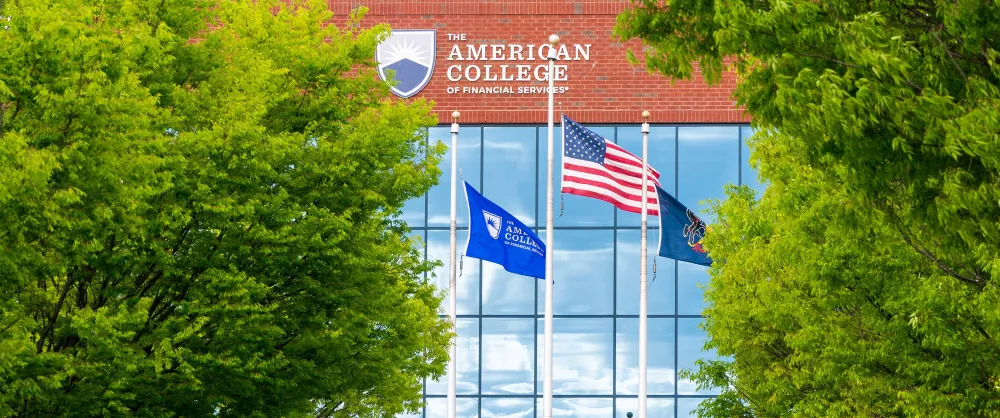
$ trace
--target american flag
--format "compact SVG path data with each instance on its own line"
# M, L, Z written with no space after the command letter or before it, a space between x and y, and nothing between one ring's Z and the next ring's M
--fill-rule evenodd
M642 195L642 159L626 151L617 145L573 121L563 115L563 149L562 192L604 200L625 211L641 213ZM658 202L655 187L659 185L658 179L660 175L656 170L648 166L649 173L647 185L647 213L658 217Z

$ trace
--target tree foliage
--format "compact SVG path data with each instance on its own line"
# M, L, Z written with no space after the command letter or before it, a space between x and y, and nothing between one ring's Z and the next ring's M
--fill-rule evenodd
M449 329L436 313L441 299L424 277L429 268L397 216L404 201L423 194L437 180L441 148L426 149L423 128L437 123L427 103L389 101L387 87L374 76L374 48L389 28L359 29L364 10L335 23L325 3L174 0L8 0L0 3L0 14L11 17L0 29L0 416L391 416L420 404L420 379L443 373Z
M647 46L646 59L649 68L675 78L686 78L698 73L716 82L724 69L734 69L739 77L735 95L759 130L751 146L762 177L771 184L758 201L748 189L731 189L727 200L717 206L719 221L705 239L714 260L705 328L723 360L704 363L694 375L705 385L722 387L723 395L702 405L701 413L711 416L1000 416L1000 293L1000 52L1000 5L991 1L878 0L862 1L637 0L619 18L616 33L623 38L642 38Z

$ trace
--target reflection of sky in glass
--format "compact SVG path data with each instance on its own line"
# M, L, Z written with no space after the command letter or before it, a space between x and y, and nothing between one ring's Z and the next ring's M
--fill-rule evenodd
M747 185L756 191L756 196L759 198L765 187L761 182L756 171L750 164L750 149L748 145L748 139L754 134L754 130L748 126L741 127L742 147L741 176L742 184Z
M615 211L610 204L594 199L565 194L565 214L556 223L555 236L555 314L571 316L554 320L554 388L556 396L553 415L564 417L618 417L637 410L638 319L610 317L611 313L638 315L639 231L635 229L612 230L615 226L637 228L640 215ZM459 394L473 398L458 398L459 417L506 417L529 418L542 415L544 321L531 315L544 313L544 281L508 273L500 266L466 257L458 285L458 307L461 315L489 315L493 318L460 318L458 340ZM489 198L539 230L544 240L546 147L546 127L486 127L461 126L460 164L466 179ZM747 162L749 151L742 139L752 134L748 126L653 126L650 135L650 158L668 192L678 194L681 201L696 210L705 209L697 201L724 196L723 185L740 182L759 188ZM703 397L713 393L697 394L693 381L675 381L675 369L692 368L696 359L716 355L701 351L706 336L697 326L701 318L667 318L649 319L649 394L670 397L648 399L648 417L672 417L676 406L679 417L688 417ZM655 281L652 266L657 243L657 229L649 230L649 312L653 315L699 315L704 307L703 290L697 286L708 282L707 268L663 258L656 259ZM429 224L423 228L424 200L407 201L402 219L417 229L410 235L426 237L428 258L444 260L434 280L443 293L447 291L448 230L448 194L450 154L442 162L442 184L429 191ZM641 136L638 123L592 129L641 156ZM437 382L427 381L427 417L446 417L447 374ZM556 126L555 216L559 217L560 131ZM429 141L451 143L448 125L430 129ZM467 227L468 212L463 193L458 192L459 227ZM466 233L460 230L457 245L460 255L466 245ZM448 300L444 300L441 313L447 313ZM650 218L650 226L657 227L657 218ZM576 315L608 316L602 318L580 317ZM674 394L699 398L673 398ZM614 392L620 395L612 405Z
M536 127L485 127L484 131L483 174L483 187L482 192L486 197L506 210L526 225L533 226L535 217L535 198L536 154L535 143Z
M669 399L647 398L647 418L672 418L674 413L673 404L673 400ZM638 416L638 398L618 398L616 401L616 412L614 418L626 417L626 412L633 412L634 416Z
M647 320L648 325L647 358L647 393L651 395L674 394L674 318L651 318ZM617 394L638 394L639 368L639 322L637 318L620 319L617 322L616 365Z
M553 254L554 298L553 311L555 315L584 315L611 314L613 310L613 230L561 230L554 232L555 250ZM545 305L545 282L538 279L538 313L544 314Z
M701 201L714 198L721 199L725 197L724 186L729 183L739 184L739 126L712 126L710 127L680 127L678 133L678 190L677 199L691 210L696 212L708 223L714 222L714 216L709 216L707 210L709 206Z
M535 418L534 403L534 398L484 398L482 401L482 414L484 418Z
M563 213L560 217L561 173L562 156L561 131L557 123L555 127L553 173L553 214L555 227L568 226L612 226L614 208L611 204L597 199L569 194L562 194ZM547 155L547 127L542 127L539 133L539 154L538 199L539 227L545 227L546 215L546 193ZM607 139L614 140L614 127L596 127L586 126L591 130Z
M457 323L457 369L458 373L456 390L458 394L474 394L478 392L479 361L479 319L470 319L458 318ZM426 393L433 395L446 395L448 390L448 374L447 372L436 381L427 380Z
M671 194L675 194L676 134L676 128L671 126L651 126L648 143L648 164L660 173L660 183L664 190ZM642 136L640 126L618 127L618 144L641 159L642 156ZM616 209L618 226L641 226L641 214L623 211ZM657 225L657 218L650 216L648 220L648 225Z
M481 264L480 260L468 257L461 259L467 240L467 231L458 230L456 234L456 262L460 264L456 269L456 290L458 294L457 307L459 315L468 314L477 314L479 307L479 269ZM428 238L427 243L429 260L440 260L443 264L433 270L435 276L433 280L439 291L443 291L446 295L439 311L442 315L447 315L450 308L450 295L448 295L450 275L449 270L450 234L447 230L428 231Z
M553 393L559 395L590 395L611 394L613 372L612 365L613 358L612 339L612 318L555 318L553 322L554 331L553 338ZM537 393L542 394L544 390L543 384L544 372L544 320L538 320L538 370Z
M617 266L617 312L622 315L638 315L639 311L640 244L641 231L637 230L619 230L617 234ZM674 315L674 260L663 258L657 258L658 230L649 230L647 240L647 297L648 315ZM656 270L654 273L654 259L656 264Z
M530 318L504 319L484 318L482 324L482 357L482 392L492 394L531 394L534 390L534 356L535 320Z
M697 415L695 414L695 410L698 406L705 398L682 398L678 400L678 418L697 418Z
M554 417L593 418L607 418L612 416L614 410L611 398L554 398L552 412ZM536 408L538 412L538 417L542 417L543 407L543 399L539 398L536 404Z
M716 359L719 357L712 351L704 351L702 348L707 340L707 337L704 330L697 327L702 320L698 318L680 318L678 321L678 332L679 336L678 347L678 367L682 370L686 369L696 371L695 361L698 359ZM711 395L716 395L720 392L716 389L706 390L696 390L696 383L686 378L678 377L678 393L682 395L692 395L696 394Z
M704 291L703 286L706 286L709 280L708 267L685 262L677 262L678 272L678 315L700 315L706 304L704 300Z
M458 226L468 226L468 209L465 201L462 178L478 190L480 186L481 162L481 128L475 127L462 127L458 136L459 147L458 164L460 178L456 180L456 215ZM449 226L450 220L450 194L451 150L447 149L438 166L442 173L437 185L432 187L428 192L428 226ZM450 148L451 144L451 138L450 127L434 127L429 129L429 144L435 144L440 141Z
M423 227L425 219L424 212L425 214L425 196L420 196L420 197L408 200L404 203L400 219L406 222L410 228Z
M478 404L477 399L463 398L456 398L456 418L478 418ZM428 398L426 408L427 414L427 418L447 418L447 398Z

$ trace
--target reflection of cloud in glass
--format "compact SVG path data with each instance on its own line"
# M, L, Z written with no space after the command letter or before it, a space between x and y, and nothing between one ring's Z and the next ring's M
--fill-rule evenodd
M632 230L618 231L617 238L617 309L619 314L630 315L637 315L639 310L640 242L640 231ZM647 277L649 281L647 287L648 315L674 315L674 261L669 259L655 257L658 243L658 230L650 230L647 245L648 256L647 265Z
M478 390L479 366L479 338L478 319L467 319L461 318L457 320L458 335L456 339L457 349L457 394L475 394ZM427 394L447 394L448 371L436 381L427 380Z
M534 404L533 399L517 398L505 398L491 399L487 398L482 400L482 411L483 417L488 418L494 417L499 418L525 418L534 417Z
M456 418L478 418L478 404L477 399L459 398L456 401ZM427 413L426 418L447 418L447 398L428 398L426 408Z
M494 319L488 318L483 320L483 347L482 384L484 393L517 393L528 394L532 393L533 387L531 383L534 378L534 319L527 318L521 319Z
M612 390L613 369L612 362L611 319L566 319L560 318L554 320L553 350L553 394L610 394ZM538 342L539 368L544 368L544 323L540 321ZM539 372L537 389L540 393L543 389L543 373Z
M450 297L447 293L449 289L449 260L450 244L449 231L428 231L428 260L438 260L443 263L433 270L434 277L433 281L439 291L445 292L445 297L439 309L440 314L447 315L450 308ZM474 314L478 313L479 282L478 277L480 261L466 256L461 262L461 270L456 270L456 291L458 295L457 304L458 314ZM467 240L467 231L457 231L457 239L456 243L457 249L456 262L458 262Z
M499 265L487 262L482 264L483 308L483 314L530 314L534 309L534 287L539 280L535 278L513 274L506 271Z
M671 418L674 416L673 411L673 399L651 398L647 398L647 418ZM616 402L616 411L615 418L624 417L627 412L632 412L637 415L638 407L638 398L618 398Z
M597 230L599 231L556 231L553 267L554 281L554 305L553 310L555 315L576 314L592 315L601 314L611 314L613 310L613 236L611 231ZM539 298L538 309L539 313L544 313L545 289L544 282L539 281Z
M696 318L680 318L678 321L678 368L682 370L685 369L697 371L695 363L696 359L717 359L718 357L714 351L706 351L702 349L707 339L705 331L699 328L699 323L703 320ZM679 377L678 386L678 393L683 395L698 394L719 394L719 389L697 390L696 383L687 379Z
M597 417L604 418L612 416L613 412L613 407L610 399L602 399L585 398L581 399L553 399L553 416L581 418Z

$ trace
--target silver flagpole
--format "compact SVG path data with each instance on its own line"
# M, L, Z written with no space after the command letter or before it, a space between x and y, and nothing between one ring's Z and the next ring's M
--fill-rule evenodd
M457 156L458 152L457 143L459 128L458 120L461 115L457 110L452 113L453 119L451 126L452 141L451 146L450 222L449 291L450 299L449 313L452 324L452 331L455 336L450 348L448 395L448 418L456 418L457 366L457 322L456 318L457 310L457 248L456 244L457 236L456 228L457 222L456 198L457 178Z
M548 56L548 108L547 183L546 218L546 280L544 354L544 377L543 418L552 418L553 374L553 269L554 250L553 213L554 133L554 64L557 57L556 45L559 41L559 35L553 34L549 37L550 48Z
M647 335L648 331L647 322L647 222L648 190L648 141L649 125L647 121L650 116L649 111L643 111L642 116L644 120L641 126L642 138L642 171L641 236L640 294L639 319L639 377L638 400L638 418L647 418Z

